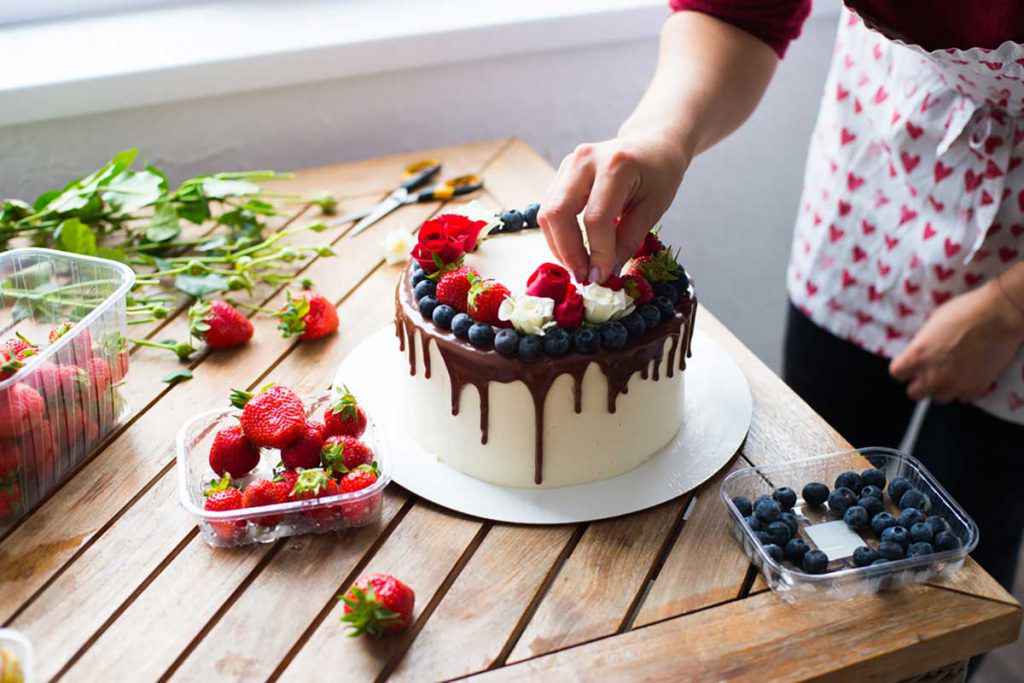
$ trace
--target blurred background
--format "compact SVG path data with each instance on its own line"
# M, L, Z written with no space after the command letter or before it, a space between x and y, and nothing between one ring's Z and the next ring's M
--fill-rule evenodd
M0 9L0 197L34 198L41 191L97 168L118 150L135 146L142 157L170 171L172 181L205 171L256 168L293 169L490 138L515 136L524 140L555 164L578 143L611 137L645 88L655 61L659 28L668 13L666 0L448 0L442 3L381 0L222 1L190 3L172 0L4 0ZM840 0L816 0L813 15L787 56L758 112L737 134L696 161L663 225L670 241L681 245L703 302L769 365L778 371L785 295L784 275L806 151L831 54ZM1024 656L1008 648L989 659L977 681L1024 680Z

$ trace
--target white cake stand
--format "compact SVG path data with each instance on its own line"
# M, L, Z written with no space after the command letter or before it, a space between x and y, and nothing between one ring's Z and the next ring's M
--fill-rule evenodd
M392 326L371 335L349 354L338 370L334 385L345 384L355 393L386 438L386 464L394 480L408 490L439 505L466 514L502 522L534 524L566 524L607 518L644 510L689 492L710 479L733 458L745 437L751 421L752 399L746 379L730 355L711 338L697 330L693 339L693 357L687 360L685 375L685 419L675 439L639 467L612 479L573 486L544 489L509 488L474 479L437 460L404 435L388 404L401 389L408 367L393 348L397 343Z

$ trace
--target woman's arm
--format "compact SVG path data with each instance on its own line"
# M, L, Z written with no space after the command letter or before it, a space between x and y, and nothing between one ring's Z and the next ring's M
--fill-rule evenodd
M553 253L572 271L577 280L602 281L635 252L646 233L655 225L670 205L691 159L737 129L757 107L779 60L772 48L760 39L721 20L699 12L682 11L670 16L663 28L657 69L648 90L615 139L580 146L563 160L538 218ZM577 217L582 211L590 252L585 249Z

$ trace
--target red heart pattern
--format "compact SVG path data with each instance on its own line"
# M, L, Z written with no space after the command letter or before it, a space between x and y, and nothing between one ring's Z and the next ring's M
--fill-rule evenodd
M808 159L818 172L808 173L791 256L789 292L793 302L819 325L873 353L891 357L902 351L937 307L983 284L1024 257L1024 127L1015 125L1024 114L1024 78L1017 77L1016 64L1024 65L1024 44L998 53L951 49L920 55L921 73L915 78L909 61L897 80L887 42L846 9L846 21L841 23L837 42L840 58L834 64ZM1024 351L1014 361L1012 378L1002 375L980 405L1024 423Z

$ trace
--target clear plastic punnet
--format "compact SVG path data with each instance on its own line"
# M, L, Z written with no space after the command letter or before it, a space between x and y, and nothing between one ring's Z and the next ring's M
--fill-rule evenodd
M744 468L728 475L720 487L721 498L732 520L733 534L755 566L759 567L768 585L785 600L792 601L804 596L846 598L865 593L874 593L953 574L962 567L965 559L980 540L976 523L917 459L893 449L870 447L771 465ZM882 469L888 483L897 477L906 478L930 499L931 507L926 516L943 518L958 541L958 548L861 567L855 566L850 555L830 556L827 571L821 574L810 574L789 561L777 561L769 555L733 502L734 497L745 497L752 501L781 487L789 487L798 495L793 511L798 521L798 536L813 549L817 548L808 530L812 526L843 519L824 505L815 507L803 499L802 490L807 483L820 482L833 489L835 480L841 473L849 471L860 472L873 466ZM864 545L876 549L879 541L871 529L858 532ZM885 493L884 509L895 517L901 512Z
M270 543L280 538L309 533L324 533L365 526L380 522L384 490L390 480L386 456L382 453L373 418L369 417L365 433L359 438L373 450L379 472L378 479L367 488L344 494L229 511L209 511L204 509L206 487L218 476L209 466L209 451L216 432L224 428L238 425L241 411L232 407L200 413L182 426L177 435L177 462L180 504L195 519L206 542L215 547L232 547L255 543ZM273 479L281 459L279 449L263 448L256 468L245 477L237 479L233 484L241 488L257 478ZM320 417L331 401L333 394L326 392L311 399L303 400L308 418Z
M36 680L34 674L33 647L27 637L17 631L10 629L0 629L0 681L16 681L26 683L31 683Z
M127 373L129 356L126 335L126 300L135 278L133 271L122 263L46 249L26 248L0 252L0 338L4 351L0 387L0 533L15 523L73 471L125 416L128 407L119 389ZM19 359L11 355L12 344L32 342L39 350Z

